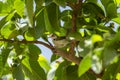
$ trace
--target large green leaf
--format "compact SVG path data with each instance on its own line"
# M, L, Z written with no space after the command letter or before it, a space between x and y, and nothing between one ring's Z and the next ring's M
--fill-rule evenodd
M106 67L109 63L110 65L111 60L112 62L116 55L116 50L112 48L108 48L110 47L104 49L102 59L103 57L103 66Z
M22 68L21 63L20 65L13 67L12 68L12 74L14 79L17 80L25 80L23 70L22 72Z
M49 62L47 60L43 55L39 55L38 61L41 67L47 71L49 71L51 67L50 66Z
M83 75L83 74L89 70L92 64L92 60L90 54L86 55L80 63L79 65L78 72L79 77Z
M38 62L38 58L40 53L40 49L36 46L31 44L32 45L28 45L29 54L28 52L29 59L29 63L33 73L36 78L38 78L38 80L46 80L46 76L44 71L41 67Z
M40 11L36 12L36 18L35 16L36 20L36 26L35 31L36 29L36 34L38 38L44 34L46 30L45 23L46 18L45 20L44 17L44 12L43 8L39 8L41 9L37 9Z
M117 17L117 7L115 3L113 2L111 2L107 5L106 10L106 11L108 18L112 18Z
M0 55L0 76L1 76L4 70L5 65L7 61L9 54L11 50L12 49L1 49L2 51Z
M26 8L27 12L27 16L29 20L30 27L33 27L33 15L34 17L33 12L33 0L25 0Z
M0 11L0 15L4 16L8 14L9 14L9 12L13 10L13 6L14 0L7 0L4 2L0 2L1 10Z
M15 0L14 4L14 8L15 8L17 13L22 17L24 13L24 1L22 0ZM19 6L18 7L18 5L19 5Z
M30 80L36 80L36 78L32 72L32 70L30 66L28 57L27 57L23 60L22 61L22 65L21 63L22 67L23 71L24 71L26 76L29 77Z
M16 28L14 24L9 24L5 26L1 29L1 34L4 38L8 39L9 37L9 39L14 38L18 35L18 30L17 32Z
M58 21L59 13L59 8L56 4L52 3L51 5L46 6L46 8L44 10L44 18L45 22L46 30L50 32L54 32L55 30L58 31L59 31L59 26L60 28L59 23L59 19ZM52 14L52 15L51 16L51 14Z
M55 73L55 75L54 79L57 80L67 80L67 78L66 69L69 64L65 61L61 63L58 67Z
M116 17L117 15L117 7L115 3L114 4L114 0L101 0L102 3L106 11L107 17L111 19L112 18Z

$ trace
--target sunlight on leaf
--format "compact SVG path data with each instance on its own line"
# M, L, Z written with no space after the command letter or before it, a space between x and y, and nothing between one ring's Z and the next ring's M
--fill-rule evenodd
M118 80L120 80L120 73L117 73L116 78Z
M119 5L120 4L120 0L115 0L113 1Z
M84 56L86 57L81 61L79 65L78 72L79 77L83 75L84 73L90 69L92 62L90 54L86 55L88 56Z
M50 66L47 60L43 55L39 55L38 61L41 66L42 67L46 69L48 71L50 68Z
M96 34L95 33L92 37L92 41L93 43L98 42L103 40L101 36Z
M24 1L20 0L15 0L14 5L14 7L19 15L22 17L24 13ZM18 5L19 5L19 6L18 7Z

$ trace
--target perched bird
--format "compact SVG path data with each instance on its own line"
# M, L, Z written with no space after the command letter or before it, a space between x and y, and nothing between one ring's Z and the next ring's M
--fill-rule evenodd
M51 36L53 43L56 48L62 48L66 46L69 42L66 38L67 37L59 37L53 34Z

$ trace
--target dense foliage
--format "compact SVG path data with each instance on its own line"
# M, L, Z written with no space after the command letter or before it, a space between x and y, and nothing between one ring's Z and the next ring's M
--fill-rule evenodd
M9 80L67 80L97 80L95 79L104 80L120 80L120 0L0 0L0 79ZM55 35L59 38L63 38L70 42L61 48L57 47L51 40L51 35ZM51 60L49 61L43 56L41 51L43 48L38 46L41 45L51 50L52 52Z

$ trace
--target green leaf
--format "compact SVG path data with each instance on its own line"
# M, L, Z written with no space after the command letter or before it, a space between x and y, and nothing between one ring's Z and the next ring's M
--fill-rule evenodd
M39 80L46 80L46 76L44 71L41 67L38 62L39 55L41 51L40 50L36 45L29 44L28 47L29 54L28 52L29 59L29 63L33 73L35 77Z
M72 32L74 33L70 33L68 36L71 40L74 39L78 41L82 39L82 38L81 34L77 32Z
M29 44L28 47L29 52L29 56L33 61L37 61L39 56L40 53L41 55L41 51L39 47L38 49L38 46L31 44ZM33 56L34 56L34 57L33 58Z
M22 17L24 13L24 0L15 0L14 5L14 7L19 15ZM18 7L18 5L19 5L19 6Z
M39 55L38 61L41 67L47 71L49 71L51 67L50 66L50 65L47 60L43 55Z
M36 34L38 38L44 34L46 30L45 21L47 19L44 19L44 12L43 8L41 9L37 12L36 13L36 24L35 31L36 29Z
M37 38L37 37L36 33L35 28L28 28L28 32L27 30L24 35L26 40L31 41L38 39Z
M9 39L14 38L18 35L18 30L17 32L16 28L14 24L9 24L5 26L1 29L1 35L5 37L4 38L8 39L9 37Z
M53 32L53 29L49 20L47 10L45 8L44 13L44 18L45 22L46 30L50 32Z
M12 67L12 74L14 79L17 80L25 80L24 75L22 69L21 64L16 67Z
M112 18L117 17L117 7L115 3L114 2L110 2L107 6L106 10L108 18Z
M40 80L46 80L46 75L44 71L41 67L37 61L35 61L31 60L31 56L29 60L29 61L31 69L32 69L32 72L37 79Z
M107 6L110 1L111 0L101 0L102 3L104 7L108 7Z
M79 78L81 76L90 69L92 62L90 54L86 55L80 63L79 65L78 72Z
M72 18L72 11L70 10L63 10L65 11L61 12L61 16L60 14L62 20L65 21L70 21Z
M55 73L55 78L54 76L55 80L67 80L67 78L66 69L69 64L65 61L61 63L58 67Z
M34 76L33 75L32 71L30 70L31 68L30 69L26 66L25 66L23 62L22 67L22 68L26 76L31 80L36 80L38 79ZM29 65L29 67L30 67L30 66Z
M54 54L52 54L51 58L51 62L52 62L59 58L60 57Z
M59 6L65 7L66 5L66 0L53 0L53 2L54 2Z
M3 70L3 64L2 59L2 55L0 53L0 77L1 77Z
M78 72L77 74L78 68L78 66L76 65L71 65L67 67L66 70L67 80L81 80L79 76L78 78Z
M114 21L119 24L120 24L120 17L118 18L111 19Z
M102 59L103 57L103 66L105 67L111 63L109 62L112 62L115 57L117 54L116 55L116 50L114 48L110 47L104 49Z
M83 74L80 78L79 80L97 80L95 76L94 75L87 72L88 73Z
M92 42L95 43L103 40L101 36L96 34L95 34L93 35L92 36Z
M29 20L30 27L33 27L33 15L34 17L33 12L33 0L25 0L25 3L27 12L27 16Z
M120 63L119 65L120 61L119 58L117 62L112 64L107 67L104 74L102 78L102 80L116 80L117 73L120 73Z
M43 5L43 3L47 0L35 0L36 6L37 8L41 8Z
M119 5L120 4L120 0L115 0L113 1Z
M51 5L46 6L46 8L44 10L44 18L45 22L46 30L53 33L55 30L58 31L60 26L59 27L60 24L58 19L59 15L59 8L56 4L52 3ZM52 15L51 16L51 14L52 14Z
M8 16L6 16L0 20L0 30L7 22L7 20L6 20Z

